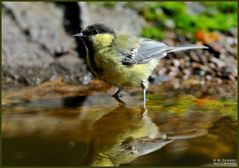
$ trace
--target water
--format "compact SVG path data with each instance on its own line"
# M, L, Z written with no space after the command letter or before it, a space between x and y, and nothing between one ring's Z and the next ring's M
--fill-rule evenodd
M59 84L50 84L37 87L17 89L10 89L3 92L2 134L2 164L5 166L77 166L84 165L107 166L111 165L144 166L183 166L188 165L207 166L218 165L235 166L237 155L237 105L236 96L224 96L213 93L207 94L198 94L198 92L190 91L160 89L156 86L152 87L148 92L147 110L142 110L142 98L140 90L134 90L126 93L122 99L126 104L120 104L113 98L109 96L113 91L97 85L100 89L95 86L88 87L82 86L74 86Z

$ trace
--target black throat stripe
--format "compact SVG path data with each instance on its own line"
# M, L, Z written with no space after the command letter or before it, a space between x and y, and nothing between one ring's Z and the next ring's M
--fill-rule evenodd
M91 71L94 74L92 75L98 76L103 74L103 69L97 66L95 60L94 55L95 53L94 48L91 42L88 38L86 38L88 39L84 38L85 47L87 47L86 51L87 50L88 50L87 55L88 53L89 61L88 66Z

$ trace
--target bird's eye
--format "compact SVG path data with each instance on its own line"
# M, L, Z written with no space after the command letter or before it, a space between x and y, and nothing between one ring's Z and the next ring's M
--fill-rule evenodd
M93 30L92 34L95 35L93 34L98 34L98 32L95 28L95 30Z

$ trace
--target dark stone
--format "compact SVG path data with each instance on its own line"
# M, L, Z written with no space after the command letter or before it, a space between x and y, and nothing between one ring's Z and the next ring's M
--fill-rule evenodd
M120 2L116 3L114 7L109 9L109 8L101 6L99 8L100 2L79 2L79 5L81 9L81 18L82 24L81 24L83 28L91 24L98 23L102 23L118 31L116 32L119 33L133 35L139 36L141 32L141 28L146 24L144 20L137 14L137 12L129 8L126 8L124 5L125 2Z
M14 85L18 84L25 85L36 85L59 77L63 78L66 82L70 82L88 84L90 80L90 76L83 59L78 58L78 54L76 51L77 44L70 31L66 31L65 22L65 10L69 8L61 8L53 3L41 2L4 2L2 5L3 12L2 13L2 29L3 49L2 60L3 84L8 85Z

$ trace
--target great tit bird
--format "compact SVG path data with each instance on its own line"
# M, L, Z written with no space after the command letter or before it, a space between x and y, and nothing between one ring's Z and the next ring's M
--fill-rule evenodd
M86 52L86 61L88 65L91 72L97 77L111 84L119 87L119 90L112 96L118 97L121 90L125 87L134 87L141 86L143 90L144 104L144 108L146 108L146 90L148 86L148 80L151 75L153 71L159 63L159 60L167 55L168 53L191 49L204 49L208 47L196 45L185 45L172 47L160 42L145 38L125 35L118 35L113 29L106 26L102 24L94 24L88 26L79 33L72 36L81 38L83 42Z

